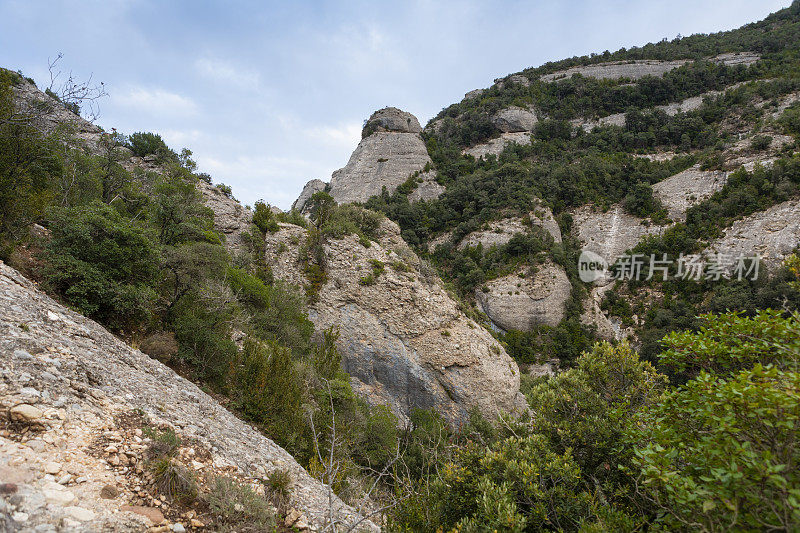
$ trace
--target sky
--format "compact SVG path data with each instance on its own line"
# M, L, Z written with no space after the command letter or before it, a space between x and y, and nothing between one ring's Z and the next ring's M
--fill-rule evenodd
M99 126L124 132L151 131L161 134L172 149L191 148L199 170L211 174L215 182L229 184L238 199L251 206L258 198L286 210L310 178L328 181L333 170L344 166L359 140L362 123L375 110L391 105L415 114L423 125L443 108L462 99L466 91L490 86L494 79L544 62L698 33L707 33L736 28L789 5L791 0L722 0L490 1L408 0L400 2L364 1L318 1L90 0L78 1L0 0L0 65L30 75L42 89L49 85L48 60L62 53L61 69L79 78L104 82L108 96L100 102Z

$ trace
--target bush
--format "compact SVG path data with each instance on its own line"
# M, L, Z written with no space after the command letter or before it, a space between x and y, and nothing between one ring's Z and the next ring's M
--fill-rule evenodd
M45 278L49 286L63 296L68 303L87 316L115 329L131 328L144 324L150 317L155 298L154 285L158 266L158 256L153 237L141 223L125 219L113 208L104 204L92 204L80 208L58 209L51 212L49 225L52 237L45 254L46 259Z
M276 518L268 501L254 492L250 487L227 477L217 476L211 482L211 491L204 497L217 522L216 530L228 532L247 532L270 531L277 527Z
M750 146L752 150L761 151L765 150L769 148L773 139L769 136L763 135L757 135L752 138Z
M271 208L261 200L258 200L254 206L254 213L251 221L257 226L262 233L274 233L278 231L279 227Z
M445 468L440 482L436 483L429 504L438 509L438 526L446 531L454 529L461 531L525 531L531 529L576 530L579 522L590 513L590 496L583 491L579 467L568 453L558 454L550 449L544 436L535 435L527 437L511 437L487 449L472 443L457 451L454 463Z
M640 418L635 436L648 444L637 452L636 465L640 471L639 485L646 496L664 515L660 522L669 530L682 529L721 531L792 530L800 521L800 472L796 467L800 458L800 405L797 392L800 388L800 374L784 372L757 364L753 369L740 372L727 381L704 372L684 387L669 395L662 404Z
M172 160L177 160L177 154L168 147L165 142L159 134L148 132L137 132L132 134L128 138L128 146L134 155L140 157L144 157L150 155L155 155L158 161L163 163Z
M800 323L797 316L785 318L780 311L764 310L751 317L742 316L739 312L716 315L708 314L701 316L702 324L699 332L686 331L670 333L662 340L667 349L660 357L663 364L677 371L697 375L701 370L722 376L727 376L752 367L756 364L773 365L782 369L797 370L800 359Z
M235 377L238 398L236 403L245 417L262 427L270 437L283 446L291 446L298 433L298 428L304 427L301 408L302 400L302 386L288 349L273 342L261 342L248 338L240 355Z

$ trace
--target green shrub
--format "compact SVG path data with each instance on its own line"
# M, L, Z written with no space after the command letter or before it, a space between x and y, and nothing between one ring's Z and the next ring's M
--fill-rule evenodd
M797 370L800 359L800 322L797 315L785 318L780 311L764 310L749 318L738 313L712 314L703 315L699 332L687 331L669 333L662 341L667 348L660 357L663 364L677 371L696 375L703 370L723 377L750 368L757 364L772 365L782 369Z
M273 342L261 342L247 337L236 368L235 381L237 388L237 406L245 417L262 427L270 437L283 446L291 446L298 433L298 428L304 427L301 408L302 400L302 386L288 349Z
M704 372L684 387L673 392L660 405L640 417L635 437L647 444L637 452L635 465L640 471L638 482L642 492L663 513L659 523L669 530L684 529L718 531L792 530L800 520L800 474L796 466L800 460L800 402L798 396L800 373L784 373L773 367L763 367L758 363L752 370L743 370L726 381Z
M125 219L113 208L104 204L91 204L80 208L54 209L50 216L51 239L46 250L45 278L49 286L63 296L67 302L82 313L115 329L129 328L144 324L150 318L155 298L154 286L158 265L158 254L151 235L142 223Z
M768 149L773 141L772 137L764 135L757 135L752 138L750 145L751 149L758 151L762 151Z
M163 457L156 460L149 465L157 492L173 501L181 502L185 504L193 501L197 498L198 492L197 484L193 474L184 466L175 460L169 457Z
M257 226L262 233L274 233L278 231L279 227L271 208L261 200L258 200L254 206L254 213L251 221Z
M165 142L159 134L148 132L137 132L132 134L128 138L128 144L130 149L135 156L142 157L150 155L155 155L160 163L177 160L177 154L168 147Z

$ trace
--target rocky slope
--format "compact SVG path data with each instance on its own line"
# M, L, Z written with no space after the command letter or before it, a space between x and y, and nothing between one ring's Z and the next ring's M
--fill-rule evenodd
M404 417L415 407L435 409L454 425L465 422L470 409L475 407L490 417L524 408L524 401L519 392L519 372L516 364L488 332L466 316L444 289L436 274L415 255L400 237L397 225L384 220L379 240L365 247L355 235L329 240L324 244L325 266L327 280L320 289L317 301L310 305L309 315L318 331L333 327L338 329L340 336L338 343L343 355L343 366L351 376L354 389L371 402L388 404L396 414ZM297 284L307 285L300 254L307 237L306 229L283 223L279 231L267 236L267 260L275 277Z
M334 519L353 524L361 518L334 496L331 512L328 490L305 471L287 452L228 412L212 398L162 364L123 343L99 325L56 303L10 267L0 263L0 365L3 377L0 383L0 482L0 519L12 532L18 526L27 531L85 530L142 531L150 525L159 525L165 515L183 527L200 527L184 514L176 516L166 504L142 501L141 449L147 444L126 420L139 417L151 425L173 428L184 441L190 442L197 457L187 463L199 477L220 472L257 485L273 470L287 470L292 478L291 505L302 511L315 526L324 526L332 511ZM130 454L119 456L125 438ZM364 529L376 529L372 523L363 521Z

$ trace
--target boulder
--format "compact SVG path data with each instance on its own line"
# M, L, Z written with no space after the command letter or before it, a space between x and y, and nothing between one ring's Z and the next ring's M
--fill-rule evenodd
M387 404L403 421L414 407L436 410L453 425L465 423L470 409L476 407L488 417L525 409L524 400L519 392L519 369L491 334L465 315L446 291L433 269L420 260L401 238L397 225L387 220L382 225L380 238L366 249L354 234L337 240L328 240L324 245L327 279L320 289L317 300L309 306L309 315L318 332L336 326L340 334L338 345L342 353L344 369L350 374L354 390L372 404ZM306 238L306 229L282 223L278 232L266 236L266 260L276 278L290 282L307 284L300 262L300 250ZM382 271L375 275L375 265L382 265Z
M571 292L571 284L563 268L550 261L530 270L523 268L512 274L489 281L477 289L475 295L479 307L500 329L507 330L529 331L533 326L540 325L556 326L563 318L566 310L566 304Z

